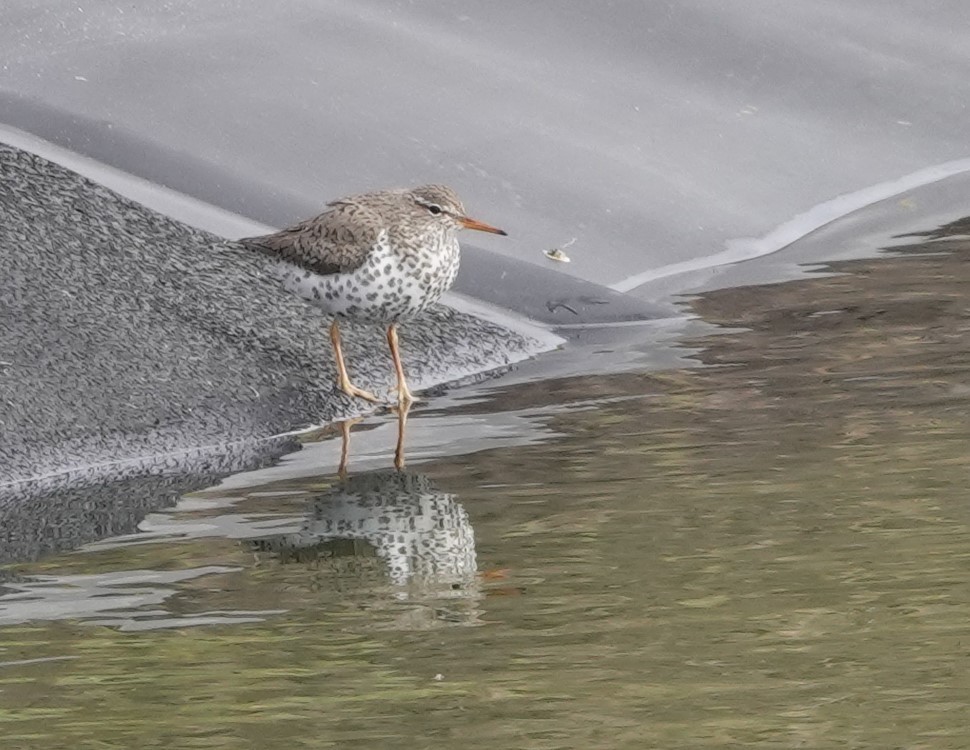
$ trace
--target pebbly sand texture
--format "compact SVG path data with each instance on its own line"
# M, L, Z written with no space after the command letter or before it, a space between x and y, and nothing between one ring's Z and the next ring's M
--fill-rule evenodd
M186 226L128 200L64 168L22 150L0 145L0 484L98 464L144 458L266 436L355 415L371 408L336 391L326 315L280 288L272 261L232 242ZM502 368L539 351L541 344L504 328L439 305L401 327L402 351L411 382L418 389ZM380 327L343 325L345 350L351 372L360 386L386 393L392 387L392 367Z

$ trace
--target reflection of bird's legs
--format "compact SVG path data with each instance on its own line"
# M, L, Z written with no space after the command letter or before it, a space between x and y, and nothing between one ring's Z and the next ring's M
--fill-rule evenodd
M396 469L401 470L405 467L405 443L407 418L411 403L407 402L398 407L397 411L398 415L398 432L394 463Z
M370 392L359 388L351 384L346 368L342 352L340 334L337 320L335 318L330 327L330 336L335 356L338 372L338 382L341 389L347 394L353 397L360 397L372 402L379 402L379 398Z
M342 479L346 479L348 473L347 466L349 457L350 435L351 427L358 422L364 419L361 417L340 421L341 439L341 453L340 462L338 468L338 476Z
M387 333L387 339L391 352L397 378L397 382L398 404L403 405L412 403L415 399L408 389L399 350L399 346L396 323L392 323L388 326Z

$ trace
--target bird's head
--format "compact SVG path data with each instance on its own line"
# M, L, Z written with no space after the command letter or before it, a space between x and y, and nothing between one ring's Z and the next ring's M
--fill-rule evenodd
M467 228L507 236L505 231L466 216L464 206L454 190L444 185L426 185L409 190L409 194L418 209L425 212L430 220L448 227L456 229Z

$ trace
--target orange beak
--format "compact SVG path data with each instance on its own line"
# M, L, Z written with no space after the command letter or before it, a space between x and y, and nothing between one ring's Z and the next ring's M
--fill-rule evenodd
M503 230L468 217L460 216L458 220L464 228L497 234L503 236L507 236L507 233Z

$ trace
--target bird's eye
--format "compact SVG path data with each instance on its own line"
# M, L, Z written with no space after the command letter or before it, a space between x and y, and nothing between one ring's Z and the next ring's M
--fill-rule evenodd
M430 213L434 215L439 215L443 212L441 208L437 205L433 204L429 204L426 206Z

